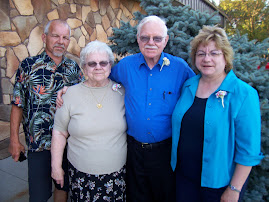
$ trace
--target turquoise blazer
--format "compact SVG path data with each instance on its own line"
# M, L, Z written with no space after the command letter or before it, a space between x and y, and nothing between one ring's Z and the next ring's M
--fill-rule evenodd
M236 163L247 166L254 166L260 163L263 156L260 151L261 143L261 119L259 103L259 98L256 90L244 82L237 78L232 69L226 77L218 89L212 94L209 97L206 104L204 124L204 135L202 163L201 184L202 187L217 188L223 187L228 185L233 175ZM173 112L172 119L172 144L171 165L173 170L175 170L177 163L177 152L180 135L181 122L184 115L193 103L198 85L201 75L199 74L187 80L182 88L182 93ZM220 90L226 91L227 95L224 98L224 106L223 108L221 98L217 98L215 94Z

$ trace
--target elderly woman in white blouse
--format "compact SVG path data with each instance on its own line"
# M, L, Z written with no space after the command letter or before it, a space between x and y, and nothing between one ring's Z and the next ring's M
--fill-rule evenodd
M126 131L127 127L125 119L124 94L124 89L118 84L108 79L114 59L112 51L105 43L97 41L90 42L82 51L80 58L82 67L87 80L79 84L69 88L67 92L63 96L64 104L55 114L51 151L52 157L52 176L59 184L63 185L63 170L61 165L64 148L68 138L69 183L70 181L70 197L72 201L93 201L98 199L102 201L126 201L125 186L125 178L126 168L125 168L127 149L126 138Z

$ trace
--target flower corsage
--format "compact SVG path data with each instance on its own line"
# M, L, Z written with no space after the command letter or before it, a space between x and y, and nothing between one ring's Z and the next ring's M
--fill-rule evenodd
M168 58L166 57L164 57L163 60L162 66L161 66L160 70L161 72L164 65L169 66L170 64L170 62Z
M224 107L224 98L226 94L227 96L227 92L225 91L220 90L215 94L216 96L216 98L221 98L223 109Z
M121 85L119 84L113 84L112 86L112 90L118 92L121 96L122 94L119 90L120 87L121 89Z

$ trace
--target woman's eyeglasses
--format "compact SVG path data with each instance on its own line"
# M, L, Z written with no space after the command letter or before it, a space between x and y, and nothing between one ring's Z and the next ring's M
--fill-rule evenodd
M162 42L162 41L164 37L159 36L156 36L152 37L154 42L158 43ZM140 36L140 40L144 43L148 43L151 37L147 36Z
M92 68L95 68L97 65L98 64L100 65L98 66L105 67L110 63L107 61L100 61L99 63L92 61L91 61L87 63L88 66Z
M202 51L198 51L196 54L197 57L201 58L205 58L207 54L209 57L213 57L213 58L218 56L224 53L217 51L212 51L208 53Z

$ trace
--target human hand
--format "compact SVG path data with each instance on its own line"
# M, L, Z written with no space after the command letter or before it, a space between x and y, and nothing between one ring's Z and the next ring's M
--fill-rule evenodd
M69 87L65 86L60 90L59 90L57 94L56 105L56 109L61 107L63 104L63 102L62 95L65 94L68 88Z
M58 184L62 187L60 188L63 188L64 182L64 170L60 167L58 168L52 168L51 175L51 176L56 182Z
M241 194L237 192L232 190L228 187L227 187L225 191L222 195L221 198L221 202L238 202L239 198L239 194Z
M25 149L23 145L19 142L13 143L15 142L10 142L8 150L15 162L17 162L19 160L20 154L21 152L25 153Z

